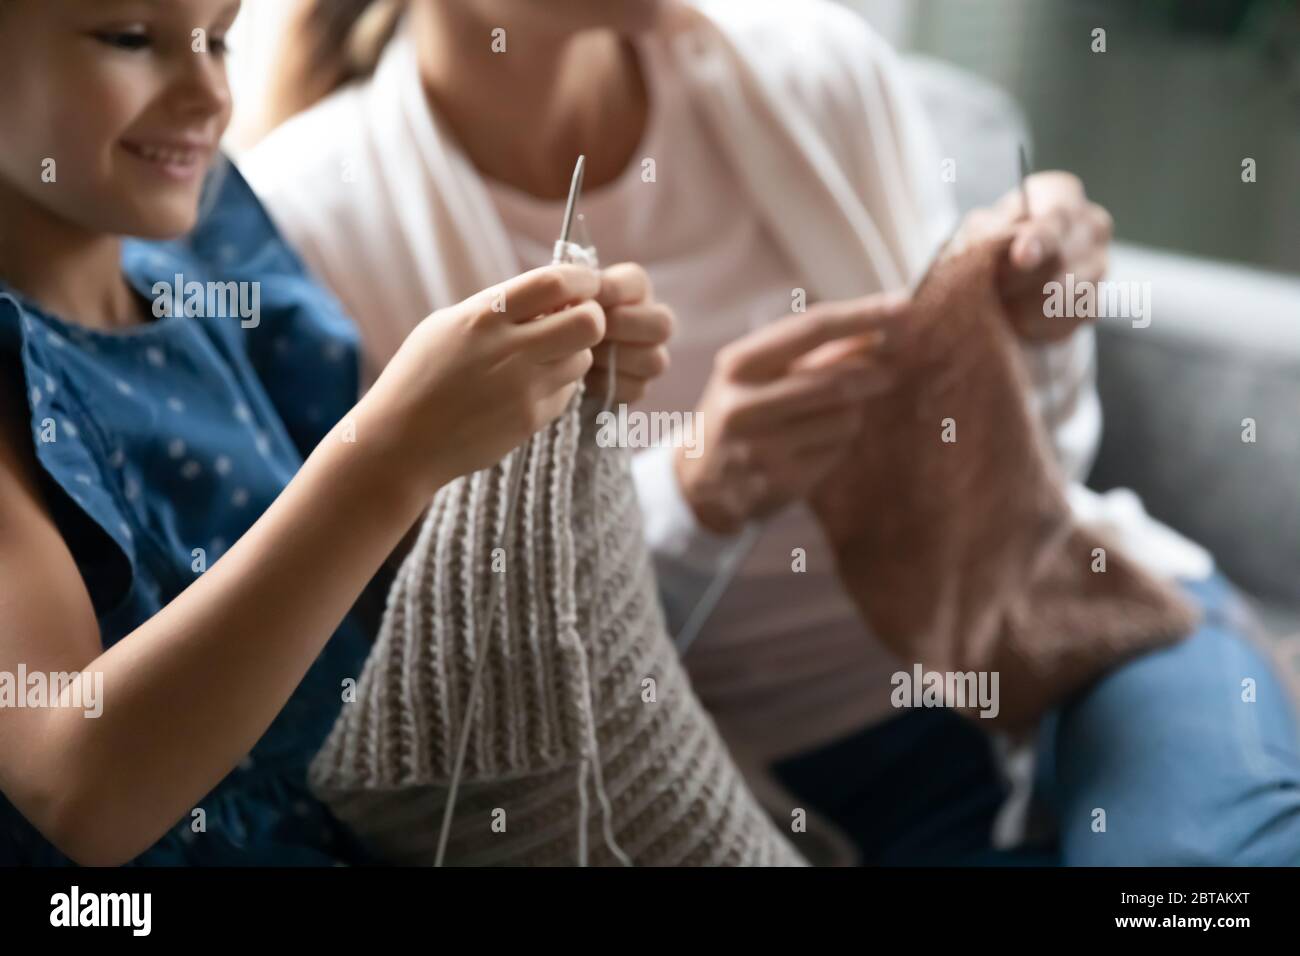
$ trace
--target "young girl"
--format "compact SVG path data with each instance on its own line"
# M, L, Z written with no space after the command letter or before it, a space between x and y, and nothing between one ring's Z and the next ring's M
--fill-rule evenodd
M355 334L333 299L311 280L234 169L212 169L231 108L222 54L239 0L0 0L0 364L0 863L324 863L362 858L305 784L305 770L361 668L370 641L353 605L441 484L493 463L561 412L590 366L607 324L603 307L645 297L644 275L626 265L612 282L573 266L530 271L418 322L376 383L359 403Z

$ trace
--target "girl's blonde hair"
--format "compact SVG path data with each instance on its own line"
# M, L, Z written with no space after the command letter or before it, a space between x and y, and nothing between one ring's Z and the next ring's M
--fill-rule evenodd
M396 30L407 0L304 0L291 18L272 74L262 128L264 133L318 102L348 83L371 74Z

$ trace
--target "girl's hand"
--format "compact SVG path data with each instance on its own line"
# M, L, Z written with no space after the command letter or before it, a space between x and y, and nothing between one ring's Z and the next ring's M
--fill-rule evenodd
M130 861L178 823L246 756L276 718L349 610L439 485L463 473L490 465L562 410L592 362L590 350L605 334L598 276L589 270L562 266L529 273L429 317L414 330L373 388L315 449L279 496L225 554L154 615L105 651L91 596L42 494L25 398L0 377L0 672L60 673L102 688L102 711L89 721L78 708L0 708L0 791L50 842L80 864L117 865Z
M586 268L564 265L539 268L428 316L409 336L358 408L355 439L359 447L368 444L388 472L414 482L403 484L425 497L456 477L491 466L560 414L593 362L591 349L605 336L605 312L595 298L601 288L600 276Z
M605 339L594 351L594 365L587 378L587 388L595 396L605 399L612 344L615 373L614 404L637 402L644 396L650 381L662 375L669 366L669 352L665 346L675 327L674 314L668 306L655 301L649 277L641 266L624 262L604 270L601 275L601 288L596 300L605 310L607 321Z

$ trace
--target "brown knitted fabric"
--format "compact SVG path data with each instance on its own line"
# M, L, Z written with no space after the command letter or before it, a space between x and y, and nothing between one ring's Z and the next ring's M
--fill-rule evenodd
M992 241L966 249L940 265L918 292L905 343L897 350L901 384L888 394L867 400L858 447L813 496L813 507L835 550L840 576L872 631L905 660L939 672L998 671L1001 713L988 723L1007 729L1027 728L1046 710L1120 660L1187 635L1195 625L1195 613L1172 587L1150 577L1115 547L1075 522L1062 493L1062 480L1043 429L1026 402L1029 384L1020 349L1005 319L995 284L996 268L1006 244ZM954 420L956 442L942 442L945 418ZM1096 548L1105 550L1105 573L1092 571Z
M440 491L391 592L382 630L359 683L357 702L347 704L311 770L314 790L381 856L396 863L432 863L479 644L483 605L494 574L504 574L504 587L491 632L446 859L451 864L610 864L619 860L612 846L641 865L800 865L804 862L755 801L709 717L696 698L665 629L625 449L596 448L589 404L583 413L576 399L569 412L496 467L456 482ZM506 487L512 468L525 469L512 535L506 536Z

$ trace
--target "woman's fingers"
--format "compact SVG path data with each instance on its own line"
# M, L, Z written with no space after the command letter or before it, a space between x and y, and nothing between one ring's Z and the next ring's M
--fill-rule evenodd
M847 362L841 365L818 370L792 373L775 382L754 387L739 406L731 412L731 424L739 432L766 430L817 413L853 405L888 388L892 382L892 376L884 368L867 363Z
M794 370L801 370L831 367L853 361L868 362L893 353L902 340L903 323L911 305L911 299L906 291L879 294L877 306L880 323L867 332L830 341L813 349L797 359L790 367Z
M776 435L746 443L738 448L745 468L765 476L771 488L792 491L796 497L801 496L825 475L826 471L845 455L857 439L861 428L862 418L858 413L842 412L807 423L802 432L790 428Z
M844 443L855 438L863 420L863 411L858 405L829 411L819 415L807 417L787 424L782 437L782 444L785 451L792 455L802 455L812 450Z
M1011 264L1022 274L1031 274L1062 255L1073 226L1073 217L1070 211L1061 207L1054 207L1017 226L1009 252Z
M718 355L732 379L762 380L778 376L800 357L833 340L879 331L898 319L900 306L893 296L874 296L849 302L820 305L806 313L791 315L770 324L725 347Z
M1055 207L1039 218L1019 225L1010 250L1008 266L999 277L1003 297L1008 306L1010 319L1020 337L1033 341L1047 342L1064 339L1083 322L1044 316L1045 288L1049 282L1064 282L1067 274L1072 275L1076 283L1096 283L1105 277L1110 237L1113 227L1110 216L1101 206L1083 200L1081 190L1075 197L1076 205ZM1021 268L1034 260L1038 265L1031 269ZM1045 250L1052 254L1035 256ZM1031 246L1032 254L1025 251Z

